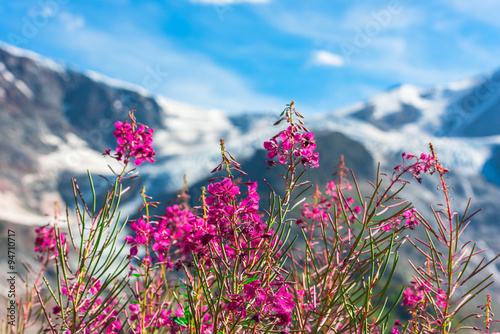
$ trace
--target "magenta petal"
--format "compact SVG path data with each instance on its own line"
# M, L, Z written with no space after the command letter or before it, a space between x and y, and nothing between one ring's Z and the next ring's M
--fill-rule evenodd
M274 146L273 143L269 142L270 141L265 141L263 145L266 150L270 150L273 149Z
M269 153L267 155L269 159L273 159L277 154L277 153L274 149L274 151L267 152Z

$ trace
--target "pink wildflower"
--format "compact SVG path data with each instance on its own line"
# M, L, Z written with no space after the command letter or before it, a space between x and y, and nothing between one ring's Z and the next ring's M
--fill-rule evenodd
M34 251L42 254L38 260L42 262L48 260L53 259L59 255L55 228L48 225L41 228L36 229L37 236L35 242L35 247ZM67 247L68 247L65 233L60 233L61 243L66 254Z
M415 209L411 209L406 211L401 215L407 220L405 222L408 227L413 230L419 223L418 219L417 212Z
M293 124L286 129L282 131L277 135L273 137L268 141L264 142L264 147L268 152L268 158L272 160L266 160L269 166L273 166L277 163L273 159L277 156L280 165L291 165L297 162L301 162L306 167L319 167L319 153L313 151L316 147L313 133L309 132L302 134L297 131L297 127ZM277 139L281 142L280 144Z
M148 128L144 125L136 123L133 113L135 111L130 111L128 119L131 122L123 122L119 121L115 123L115 130L113 134L117 139L118 146L116 149L116 154L115 158L119 161L123 161L126 165L133 159L136 166L141 165L144 161L155 162L154 158L156 154L152 146L153 140L152 136L154 132L153 128ZM110 155L111 151L110 149L106 149L103 155Z

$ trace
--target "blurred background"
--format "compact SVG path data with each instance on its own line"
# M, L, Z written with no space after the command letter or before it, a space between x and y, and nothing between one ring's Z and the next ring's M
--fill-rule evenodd
M104 194L107 184L96 175L112 176L108 167L114 162L101 156L104 149L115 147L114 122L125 119L129 110L136 109L137 120L154 128L157 163L140 166L140 177L125 197L123 211L134 214L140 206L139 190L145 184L149 194L162 203L157 214L162 214L165 206L182 187L185 174L195 203L199 189L220 160L219 138L224 138L231 153L241 162L250 179L260 181L262 208L267 206L263 176L275 187L280 187L280 178L266 170L262 143L282 129L272 126L287 103L295 99L297 110L306 116L306 127L315 132L322 167L309 173L309 179L324 189L343 153L347 167L352 168L364 190L369 188L365 180L374 180L378 161L387 173L401 162L401 152L424 153L432 141L443 164L449 167L454 209L462 213L470 196L473 200L470 210L484 208L473 220L465 239L475 239L488 260L500 251L498 240L498 201L500 194L500 5L497 1L436 0L431 3L408 0L371 1L223 0L129 1L21 0L0 2L0 230L3 244L8 228L17 232L17 259L33 263L34 226L46 225L54 214L54 203L73 205L70 177L76 177L83 192L89 194L87 170L93 173L98 193ZM421 213L430 215L429 206L444 202L436 178L413 185L407 196ZM411 269L403 263L397 279L400 284L410 285ZM487 269L497 280L500 276L496 264ZM6 251L0 253L0 267L6 267ZM491 290L498 301L500 287L496 283Z
M139 85L164 96L198 105L222 108L231 112L275 110L293 97L304 112L329 111L358 102L394 85L404 83L427 86L464 79L496 69L499 65L500 4L493 0L473 2L464 0L442 0L424 3L410 0L368 1L226 0L129 1L20 0L2 2L0 6L0 36L3 41L41 54L82 70L93 70L115 78Z

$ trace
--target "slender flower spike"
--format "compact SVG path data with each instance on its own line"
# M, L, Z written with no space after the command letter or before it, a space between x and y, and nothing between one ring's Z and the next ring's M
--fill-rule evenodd
M35 242L35 247L34 251L43 254L39 257L39 261L42 262L53 259L59 255L55 228L49 225L36 229L37 236ZM65 233L61 233L60 235L62 247L64 248L66 252L68 246Z
M269 140L264 142L263 146L268 152L267 157L270 159L266 161L269 167L278 163L284 166L290 166L301 162L305 168L315 168L319 167L319 153L314 152L316 145L313 133L307 131L300 120L298 124L293 122L293 116L302 117L295 110L293 100L289 107L285 108L286 115L281 118L275 125L279 124L281 121L285 120L290 124L285 131L283 130ZM278 162L272 159L278 157ZM300 130L308 132L303 134Z
M142 124L137 123L133 114L135 111L131 111L125 123L118 120L115 124L115 130L113 134L117 139L118 144L114 158L127 164L133 159L136 166L138 166L147 161L154 163L156 153L153 148L153 136L154 130ZM106 149L103 155L110 155L112 150Z

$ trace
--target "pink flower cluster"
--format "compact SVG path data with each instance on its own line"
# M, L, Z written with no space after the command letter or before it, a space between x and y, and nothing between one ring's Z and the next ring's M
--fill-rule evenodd
M427 174L431 175L439 169L444 173L448 172L449 170L443 167L441 164L437 163L435 159L432 154L421 153L420 156L416 156L410 153L402 152L403 161L403 165L398 166L394 167L395 171L406 171L410 173L420 184L422 180L421 174ZM406 166L405 160L410 161L414 160L413 164Z
M399 226L404 219L406 226L413 230L414 230L416 226L420 223L416 209L410 209L403 212L402 214L388 220L381 228L384 231L390 231L391 229L395 231L399 229Z
M415 226L419 225L419 222L416 209L411 209L406 211L405 210L402 215L405 220L405 224L412 230L414 230Z
M171 247L175 246L179 249L182 255L189 256L192 250L196 253L200 251L197 243L201 239L200 234L205 233L209 230L203 220L198 217L185 206L175 204L166 208L166 212L164 216L160 217L158 226L155 231L154 238L153 250L157 252L160 261L165 261L165 257Z
M212 226L217 233L212 236L218 236L212 240L216 249L220 250L224 246L226 254L234 258L236 255L236 248L242 249L255 246L263 236L265 227L260 218L259 207L259 196L257 193L257 182L246 182L247 188L246 197L244 198L245 193L240 193L239 187L234 183L233 179L225 178L220 182L210 184L207 188L209 195L206 199L207 209L207 223ZM224 241L221 245L220 236ZM246 240L252 240L250 245Z
M267 156L271 160L266 160L269 166L274 166L277 162L273 160L277 155L279 164L286 166L295 164L297 161L302 163L306 167L316 168L319 167L319 153L315 153L316 145L314 138L314 134L310 132L304 133L299 133L295 125L291 124L286 130L281 131L278 135L273 137L268 141L264 142L264 147L268 152ZM280 142L276 139L278 138Z
M401 322L398 320L396 320L394 325L391 331L391 334L400 334L400 332L398 328L399 327L397 326L402 327Z
M307 219L313 222L327 222L329 219L329 214L334 206L335 204L337 207L337 214L342 214L344 209L348 216L348 221L354 221L357 217L357 216L361 211L361 207L352 205L355 203L353 198L351 197L340 199L337 192L337 188L338 186L335 181L328 181L325 192L326 196L321 193L317 186L313 196L314 201L312 204L305 202L302 205L302 210L301 219L297 219L297 224L302 226L304 223L303 219ZM348 191L352 190L352 187L348 180L343 180L340 190L343 191Z
M209 265L227 258L232 264L237 258L245 265L259 258L258 247L262 243L262 239L272 239L273 233L267 233L259 211L259 197L257 193L257 182L245 182L246 191L242 192L238 184L232 178L224 178L218 182L213 182L207 186L208 195L205 199L204 217L199 217L185 206L176 204L167 208L166 213L155 222L148 223L146 219L140 218L130 226L135 235L126 237L126 242L132 245L130 256L137 256L138 247L150 247L160 261L166 261L167 254L175 255L177 261L190 258L192 253L199 259L204 259L204 264ZM260 279L245 283L240 294L231 295L231 300L226 302L225 308L232 317L250 317L257 323L265 322L284 327L288 326L292 320L291 312L295 304L283 279L280 275L266 287ZM147 311L143 321L151 326L172 328L179 326L179 322L172 321L174 314L161 306L158 311ZM131 304L129 308L132 322L143 316L139 304ZM204 333L209 333L209 318L205 317L207 328L202 329ZM153 261L152 259L142 259L143 263ZM184 265L190 261L182 261ZM177 317L183 317L177 313Z
M151 264L159 262L166 263L168 267L172 267L169 254L171 249L175 246L180 251L181 255L189 256L191 251L200 252L199 236L204 233L207 229L202 219L193 214L188 208L176 204L167 208L165 215L159 218L158 221L149 222L141 217L135 222L131 224L131 230L135 232L135 236L126 236L125 241L133 246L131 247L129 257L133 257L138 256L138 247L150 247L156 256L157 261L150 258L144 258L142 262L147 262Z
M117 160L122 161L122 159L126 165L134 157L134 164L137 166L141 165L144 161L148 161L154 164L155 160L154 157L156 154L152 146L153 141L152 137L154 132L152 128L146 130L146 126L141 124L136 128L136 123L124 123L119 121L114 124L116 129L113 134L117 139L118 146L116 149L116 156Z
M41 228L36 228L36 234L35 247L34 251L43 254L37 259L41 262L53 259L59 255L59 254L56 236L56 231L54 227L48 225ZM68 246L65 233L60 233L62 247L63 247L66 254Z
M178 249L181 256L189 257L192 252L200 258L209 258L211 253L208 248L209 242L220 256L223 248L226 254L231 258L235 258L237 248L246 248L257 245L264 232L265 227L260 218L257 189L257 182L247 182L247 192L242 194L237 184L231 178L225 178L220 182L210 183L207 188L209 196L206 197L206 214L205 218L198 216L187 208L176 204L166 209L165 215L159 218L158 222L148 222L142 218L131 224L131 229L136 235L126 237L125 241L132 246L130 250L130 256L136 256L140 246L151 247L160 261L169 261L166 257L172 248Z
M138 124L133 114L136 111L131 111L128 118L125 122L117 121L115 124L115 130L113 134L117 139L118 146L116 149L116 155L112 156L119 161L123 161L126 165L133 159L136 166L141 165L144 161L155 162L154 158L156 154L153 148L153 136L154 130L142 124ZM103 155L111 155L111 149L106 149Z
M445 291L441 289L437 289L437 292L433 292L433 290L430 283L426 281L421 280L418 282L413 280L413 287L407 287L403 293L403 297L402 306L408 306L413 309L418 308L424 310L431 303L426 295L426 294L430 296L436 295L434 301L437 306L442 308L446 308L446 295Z

